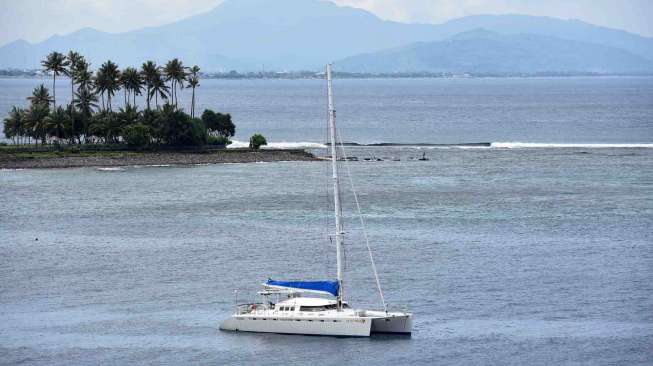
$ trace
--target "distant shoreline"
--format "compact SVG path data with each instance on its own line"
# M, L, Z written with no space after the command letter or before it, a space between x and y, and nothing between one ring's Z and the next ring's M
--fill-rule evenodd
M577 72L517 73L462 73L458 74L421 72L409 73L358 73L336 72L333 77L343 79L458 79L491 78L540 78L544 77L553 78L582 77L652 77L653 73L637 74L613 74L582 72ZM324 74L317 72L305 71L297 72L226 72L209 72L200 74L203 79L232 80L301 80L324 79ZM28 79L49 77L38 70L0 70L0 79ZM60 78L66 79L65 75Z
M63 152L56 151L44 152L0 152L0 169L45 169L68 168L95 167L157 166L166 165L176 166L214 164L295 161L315 161L320 160L307 151L299 149L286 150L276 149L255 150L245 149L224 149L226 150L196 151L103 151Z

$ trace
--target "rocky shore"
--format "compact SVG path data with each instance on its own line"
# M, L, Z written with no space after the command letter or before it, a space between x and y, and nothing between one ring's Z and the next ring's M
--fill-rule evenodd
M100 167L163 165L185 165L235 163L269 162L284 161L313 161L318 160L314 155L304 150L281 150L269 149L254 151L246 149L230 149L204 152L165 151L145 152L126 151L122 152L84 152L80 153L58 152L41 153L37 152L27 153L23 152L17 153L0 152L0 169L36 169L59 168Z

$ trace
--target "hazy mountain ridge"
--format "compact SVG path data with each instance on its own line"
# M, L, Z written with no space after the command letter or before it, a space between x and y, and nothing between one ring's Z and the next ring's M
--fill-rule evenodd
M645 37L622 30L598 26L577 20L566 20L539 16L517 15L473 15L449 21L438 26L442 33L443 39L457 34L475 29L483 29L502 34L531 34L555 37L561 39L578 41L614 47L625 50L653 61L653 38Z
M575 73L622 74L644 74L653 72L653 62L645 58L617 48L578 41L573 41L547 36L529 34L505 35L485 30L474 30L453 36L443 41L414 43L407 46L347 58L336 63L338 71L370 73L395 72L399 73L414 72L476 73L497 74L529 74L562 72Z
M408 24L382 20L365 10L337 6L329 2L313 0L278 0L273 3L265 0L228 0L211 11L170 24L117 34L110 34L87 28L64 36L54 36L43 42L32 44L20 40L0 47L0 68L38 68L43 57L52 50L63 52L74 49L85 55L96 66L110 58L121 66L138 65L149 58L161 63L177 56L188 64L198 64L206 71L225 71L233 69L242 71L275 70L317 70L327 62L380 51L405 47L416 42L432 42L445 40L457 34L480 28L495 32L500 35L529 34L555 37L572 41L589 42L626 51L634 56L653 60L653 39L617 30L594 26L583 22L520 15L472 16L453 20L440 25Z

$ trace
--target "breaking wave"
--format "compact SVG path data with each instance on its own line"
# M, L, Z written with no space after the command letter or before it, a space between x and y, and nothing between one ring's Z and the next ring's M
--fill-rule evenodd
M491 142L491 148L502 148L506 149L525 148L583 148L587 149L596 148L653 148L653 143L536 143L514 142Z
M377 143L365 144L348 142L343 145L357 147L398 147L422 149L553 149L576 148L590 149L611 148L653 148L653 143L550 143L528 142L493 142L471 143L449 144L413 143ZM261 148L268 149L314 149L327 148L328 144L313 142L272 142ZM247 148L249 144L244 141L234 141L228 148Z
M263 149L291 149L326 148L325 144L313 142L269 142L268 145L260 147ZM250 142L233 140L231 145L228 146L228 148L247 148Z
M100 167L95 169L98 171L102 171L107 172L117 171L120 172L125 171L125 168L123 167Z

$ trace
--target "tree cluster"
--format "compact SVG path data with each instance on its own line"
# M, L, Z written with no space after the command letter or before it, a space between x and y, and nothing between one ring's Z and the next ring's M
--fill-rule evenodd
M4 121L4 134L16 144L35 143L101 143L110 144L125 143L131 146L143 146L154 144L181 146L194 146L208 144L226 145L235 134L235 128L230 115L205 110L200 119L195 117L195 90L200 86L199 67L186 68L179 59L173 59L161 67L152 61L144 62L140 70L130 67L121 70L113 61L104 62L94 73L85 58L76 52L71 51L66 55L56 52L50 53L42 63L44 70L52 75L52 93L42 84L34 89L27 108L13 107L8 117ZM72 102L65 106L57 106L56 95L57 76L67 75L70 79ZM193 89L189 115L179 108L178 93L183 88ZM112 103L121 90L123 92L124 106L115 111ZM144 94L145 108L140 111L136 101L136 96Z

